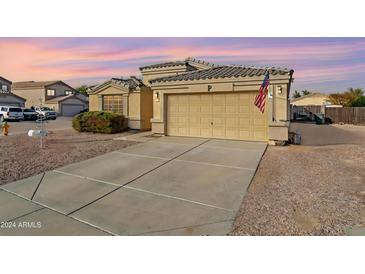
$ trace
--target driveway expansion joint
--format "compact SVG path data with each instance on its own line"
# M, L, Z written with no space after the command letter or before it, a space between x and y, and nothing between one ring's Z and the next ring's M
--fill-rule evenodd
M111 191L105 194L91 202L73 211L66 216L68 216L75 213L80 210L87 207L88 206L111 194L112 193L122 188L144 176L165 165L170 162L179 157L208 142L210 140L205 140L205 141L193 147L174 157L168 160L154 168L142 174L131 180Z
M176 227L160 230L144 232L143 233L133 234L133 236L141 236L152 233L166 232L168 231L181 229L188 228L195 228L207 225L211 225L223 223L227 222L231 222L231 226L232 226L234 219L234 218L232 219L228 219L220 221L214 222L206 223L195 225L190 226Z
M150 194L167 198L172 199L174 199L199 205L213 208L230 212L234 212L234 210L212 205L200 202L187 199L179 197L169 195L161 193L154 192L138 188L127 186L123 186L123 188L133 190Z
M31 197L30 200L34 200L33 199L36 193L37 192L39 187L43 180L46 173L47 172L43 172L42 176L38 184Z
M135 157L149 158L156 159L169 160L169 158L166 158L153 156L138 154L131 153L127 153L119 151L113 151L112 153L120 154L124 155L137 156Z

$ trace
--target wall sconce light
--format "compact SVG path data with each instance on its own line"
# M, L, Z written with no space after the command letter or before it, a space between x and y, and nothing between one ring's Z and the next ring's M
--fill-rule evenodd
M208 85L208 91L209 93L212 89L212 86L210 85Z
M156 92L154 93L155 97L155 101L158 102L160 101L160 93L158 92Z
M282 86L277 86L277 92L278 94L282 94Z

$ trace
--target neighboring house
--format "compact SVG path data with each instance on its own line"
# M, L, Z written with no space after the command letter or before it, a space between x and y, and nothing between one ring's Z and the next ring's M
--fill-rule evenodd
M139 79L135 77L131 77L126 79L120 78L113 78L100 85L93 88L89 93L89 111L109 111L123 114L124 116L128 118L130 129L151 130L152 106L152 90L148 87Z
M28 81L24 82L17 82L13 83L12 89L14 93L26 99L26 107L37 106L41 105L46 106L52 108L57 111L59 115L64 116L73 116L83 110L88 108L88 103L87 96L82 95L78 93L75 89L65 83L61 81Z
M164 135L232 139L255 141L288 141L289 115L289 93L292 80L293 70L270 67L271 68L263 68L248 66L220 66L193 59L187 59L183 61L172 62L140 67L144 84L149 83L153 91L153 107L152 132ZM270 74L269 96L267 98L265 111L263 115L254 104L254 100L262 83L266 69Z
M293 98L289 101L292 105L301 106L315 105L319 106L326 105L331 105L331 103L328 97L328 94L324 94L315 92L307 95L302 96L297 98Z
M11 90L12 82L0 76L0 105L3 106L15 106L24 107L26 99L23 98L17 95L12 93Z

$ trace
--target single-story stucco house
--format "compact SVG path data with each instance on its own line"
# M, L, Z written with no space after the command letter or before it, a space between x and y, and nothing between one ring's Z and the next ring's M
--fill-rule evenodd
M129 78L113 78L93 88L89 93L89 111L109 111L123 114L128 120L129 128L141 130L151 130L151 120L153 112L152 109L152 92L151 88L145 85L142 80L132 76Z
M287 141L289 124L289 96L294 70L271 67L261 67L228 65L216 65L194 59L189 58L184 61L171 62L146 66L140 68L145 84L149 83L153 92L153 108L152 133L174 136L180 136L229 139L256 141ZM266 70L270 75L270 83L265 112L261 113L254 104L254 100L262 83Z
M87 96L80 94L73 88L62 81L56 80L58 81L35 81L17 82L13 83L12 89L14 93L26 99L26 107L37 106L41 105L49 107L55 110L59 115L64 116L73 116L77 114L81 111L88 108L88 100Z
M0 76L0 106L13 106L24 107L26 99L19 96L11 92L11 90L12 82Z
M297 98L293 98L289 101L292 105L301 106L315 105L319 106L326 105L331 105L331 103L329 99L328 94L318 93L319 92L314 92Z

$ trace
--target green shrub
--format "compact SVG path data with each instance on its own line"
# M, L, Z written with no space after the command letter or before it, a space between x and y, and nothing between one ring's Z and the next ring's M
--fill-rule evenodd
M365 107L365 96L362 96L360 97L351 104L352 107Z
M80 132L108 133L115 133L125 131L128 127L128 121L123 115L111 112L99 111L93 111L89 112L86 112L79 114L74 117L72 121L72 125L74 129Z

